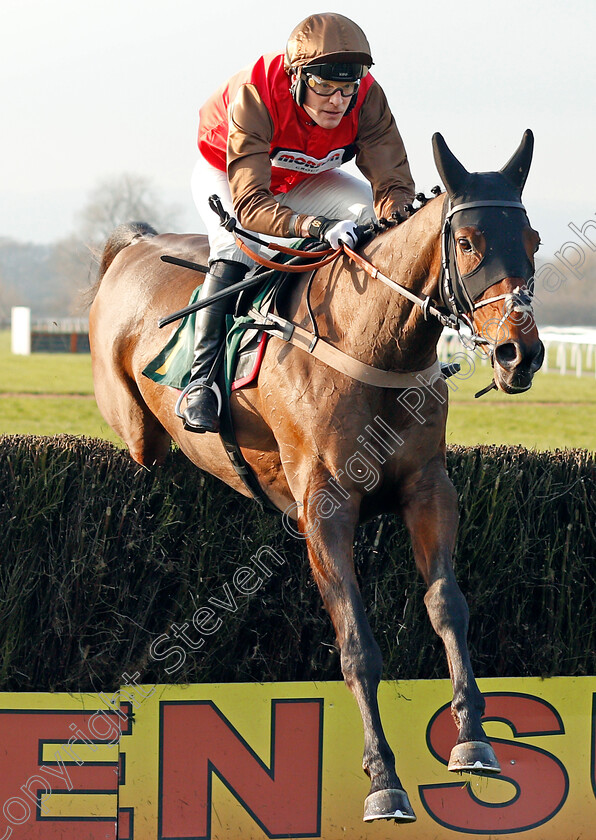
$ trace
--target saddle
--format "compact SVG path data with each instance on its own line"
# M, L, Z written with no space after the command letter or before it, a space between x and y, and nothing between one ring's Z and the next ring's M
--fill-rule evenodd
M280 270L268 271L261 285L244 290L238 298L233 315L226 316L226 335L223 354L223 364L219 365L216 381L221 393L220 436L233 467L257 501L267 508L277 511L263 492L254 474L244 459L237 442L232 420L230 397L233 392L247 386L255 381L263 358L269 334L275 334L295 344L335 368L363 381L383 387L401 388L421 387L420 381L414 379L412 374L399 374L377 370L350 358L318 337L315 321L311 311L312 333L280 317L277 303L290 275L284 271L283 259L281 255L275 258ZM195 312L185 315L161 352L143 371L144 375L160 384L174 388L182 392L189 382L193 358ZM432 376L441 375L446 378L459 371L459 365L439 365L438 360L432 367L417 373ZM191 295L189 307L197 300L201 289L200 284ZM307 298L314 272L311 272L307 290ZM262 269L256 268L255 274L264 273ZM303 273L308 273L309 267L305 264Z
M261 507L280 512L269 500L243 456L237 442L231 415L230 396L233 391L247 386L256 380L269 335L255 323L255 316L247 313L249 309L261 320L274 311L277 295L290 275L281 270L272 275L259 287L245 290L237 299L234 314L226 316L226 335L224 344L223 363L219 365L216 380L223 400L220 417L220 436L234 469ZM195 312L184 317L162 350L143 370L143 375L162 385L172 387L182 392L190 380L190 372L193 360ZM201 288L200 284L192 293L189 305L197 301Z
M263 357L268 334L253 326L256 316L247 314L250 309L264 318L275 310L276 297L288 276L281 270L255 289L251 288L241 293L236 302L233 314L226 316L226 331L224 361L221 367L220 380L223 372L223 391L227 394L246 386L255 380ZM190 379L190 372L193 360L195 313L191 312L182 319L162 350L143 370L143 374L157 383L183 391ZM201 283L193 292L189 300L189 307L199 299Z

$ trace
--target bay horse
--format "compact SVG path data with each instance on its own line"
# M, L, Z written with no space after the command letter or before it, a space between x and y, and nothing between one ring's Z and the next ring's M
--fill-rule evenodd
M425 603L432 626L444 643L453 689L452 713L459 731L448 769L483 774L500 773L499 764L481 724L485 703L474 678L467 645L468 609L453 572L452 559L458 521L457 494L446 472L447 384L441 376L421 387L402 389L368 384L327 366L303 349L271 336L256 384L232 394L232 412L239 446L267 498L289 517L305 540L312 572L336 632L344 680L355 696L362 718L365 738L363 768L370 779L370 791L365 801L364 820L415 821L414 811L396 773L394 756L383 732L376 696L382 670L381 652L371 632L354 570L353 545L357 524L382 513L400 513L411 536L416 563L426 585ZM433 137L435 160L447 192L432 199L399 226L388 227L358 252L377 269L424 300L428 297L466 321L492 360L495 387L510 394L528 389L544 355L525 286L533 274L533 256L539 242L520 200L532 157L533 137L528 130L515 154L499 172L468 173L438 134ZM251 495L230 464L219 435L187 433L175 412L178 392L143 376L142 371L166 343L157 325L159 317L186 304L197 282L196 273L160 261L160 255L173 254L192 261L208 258L208 242L200 235L158 235L145 226L120 226L105 245L90 320L90 339L96 399L103 416L126 444L134 461L149 467L163 462L173 439L196 466L213 474L244 495ZM443 327L437 318L370 275L343 253L334 263L315 271L307 298L308 275L299 275L291 284L282 314L294 323L308 327L312 313L321 339L366 365L386 371L415 373L436 364L438 340Z

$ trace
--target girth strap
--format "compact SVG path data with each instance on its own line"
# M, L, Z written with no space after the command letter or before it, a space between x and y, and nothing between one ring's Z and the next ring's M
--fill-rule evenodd
M300 326L271 313L265 319L257 309L251 309L249 315L256 319L258 327L300 348L333 369L365 384L384 388L403 389L424 387L440 376L441 370L438 358L429 368L410 372L396 372L379 369L357 360Z

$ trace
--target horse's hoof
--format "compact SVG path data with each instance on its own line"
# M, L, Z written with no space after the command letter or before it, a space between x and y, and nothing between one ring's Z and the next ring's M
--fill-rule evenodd
M495 754L490 744L480 741L471 741L458 744L452 749L448 766L448 770L452 772L466 772L481 775L491 775L500 773L501 769Z
M397 822L411 822L416 820L416 817L411 806L407 795L404 790L396 789L388 789L375 792L368 795L365 801L364 815L363 820L368 821L383 819L393 819Z

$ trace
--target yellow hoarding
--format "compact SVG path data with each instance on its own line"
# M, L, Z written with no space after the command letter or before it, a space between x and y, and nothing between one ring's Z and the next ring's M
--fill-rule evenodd
M99 695L1 695L0 801L4 803L0 840L10 837L97 840L113 836L118 808L117 840L257 840L298 837L437 840L447 838L516 838L520 840L594 840L596 836L596 677L549 679L487 679L478 681L487 701L485 728L501 764L502 776L489 779L449 774L445 766L457 734L449 710L452 689L448 681L382 682L379 694L385 732L396 754L398 772L417 815L417 822L398 826L390 822L363 824L362 812L369 785L361 769L363 735L356 703L342 682L126 687L110 699Z

